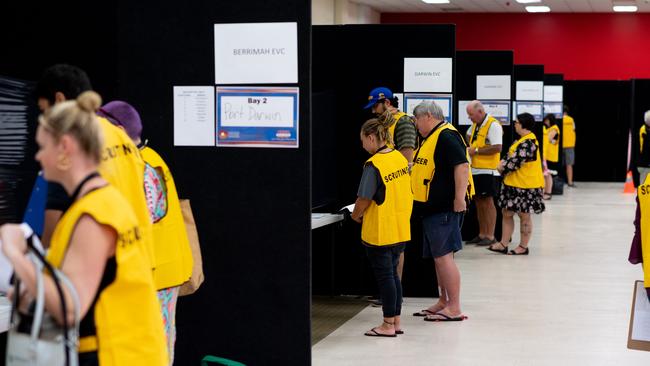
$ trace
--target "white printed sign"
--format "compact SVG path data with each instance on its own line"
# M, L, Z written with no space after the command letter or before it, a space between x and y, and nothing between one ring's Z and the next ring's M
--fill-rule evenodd
M496 119L500 121L502 125L510 125L511 121L510 112L510 101L482 101L483 106L487 114L491 115ZM467 113L467 105L472 101L459 101L459 112L458 110L459 115L458 124L461 125L471 125L472 122Z
M451 58L404 58L404 92L429 92L452 93L452 80L453 62Z
M563 86L555 85L545 85L544 88L544 99L542 99L546 102L562 102L563 100Z
M476 80L476 95L479 100L485 99L486 100L511 100L511 79L510 75L477 75Z
M178 86L173 87L174 101L174 146L215 146L215 137L214 133L215 121L215 102L214 104L215 88L212 86L190 86L188 87Z
M516 81L516 100L521 101L543 101L543 86L544 86L542 81Z
M298 83L298 54L297 23L293 22L286 23L260 23L214 24L215 76L215 84L258 84L281 83Z

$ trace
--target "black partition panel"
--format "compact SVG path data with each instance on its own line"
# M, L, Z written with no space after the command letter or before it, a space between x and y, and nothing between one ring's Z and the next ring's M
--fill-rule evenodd
M363 164L369 157L361 146L359 136L361 124L372 116L370 111L362 109L367 103L370 90L379 86L386 86L396 93L404 90L404 58L453 58L455 53L455 25L338 25L333 26L314 26L312 48L313 56L312 73L313 87L312 104L314 109L313 170L314 181L322 178L326 183L314 182L314 205L321 209L336 209L355 201ZM374 291L374 281L368 270L359 275L359 266L366 266L360 246L360 225L344 225L336 247L337 271L336 289L340 293L368 293ZM404 280L404 294L428 296L437 295L432 285L433 269L431 262L426 263L426 275L419 276L423 279L416 282L416 273L422 271L417 266L421 259L421 252L416 254L415 246L411 245L407 252ZM415 289L413 283L427 281L419 289ZM322 259L314 256L314 266ZM400 110L404 107L400 99ZM433 40L428 43L421 40ZM324 133L317 134L318 129ZM416 236L418 230L413 230Z
M194 365L206 354L220 355L249 364L278 364L305 365L310 363L310 48L311 9L309 0L290 0L282 5L258 0L246 0L242 2L202 2L183 5L153 1L123 2L119 8L120 96L138 105L145 122L145 134L154 148L167 158L176 176L179 192L191 200L201 240L206 281L199 292L179 301L178 316L177 365ZM214 23L298 22L299 120L299 149L173 147L173 131L172 86L177 85L210 85L214 83Z
M564 86L564 78L563 74L544 74L544 86ZM563 124L563 120L556 115L556 121L560 131L559 147L560 151L559 158L559 167L564 166L564 157L562 152L563 146L563 139L562 137L564 133ZM549 114L546 108L548 102L545 98L544 102L545 102L544 116ZM566 173L564 169L560 169L558 173L566 178Z
M635 186L639 186L639 174L637 169L637 164L640 153L640 143L639 130L644 123L644 118L645 112L650 110L650 79L631 79L631 112L630 121L632 142L631 149L630 169L633 173Z
M567 80L565 84L564 98L569 110L569 114L574 118L576 126L576 162L574 166L574 180L579 181L624 182L628 166L627 162L628 142L630 131L631 81L613 81L609 80L589 81Z
M311 5L307 0L288 0L281 4L258 0L227 2L116 1L101 1L92 8L85 2L75 0L63 3L1 2L0 10L5 19L0 24L0 36L3 42L3 56L0 60L0 75L37 81L46 65L64 62L79 65L87 71L95 88L107 101L118 98L130 102L140 111L144 126L144 136L169 164L181 197L190 199L202 247L205 282L196 294L178 299L176 365L199 365L202 357L208 354L229 358L251 365L310 365L310 200L310 67ZM173 86L214 85L214 23L298 22L298 83L284 85L300 87L299 115L300 147L296 149L221 148L211 147L173 147Z
M514 65L513 93L515 94L515 102L521 102L516 94L516 83L519 81L535 81L544 82L544 65ZM534 132L540 144L540 154L542 154L543 144L543 126L541 118L536 118L537 122ZM517 112L513 107L513 119L516 118ZM513 139L517 139L520 137L513 131ZM536 100L532 100L538 102L543 102L543 96Z
M454 106L456 110L454 115L457 117L466 112L459 110L459 101L469 101L477 99L477 76L482 75L508 75L513 81L513 51L463 51L456 51L456 91L455 95L457 100ZM475 204L471 204L463 225L462 235L464 239L468 240L479 234L478 223ZM513 139L512 125L504 125L502 156L506 155L508 147L512 144ZM497 208L497 223L495 229L495 234L498 239L501 235L501 212ZM467 125L458 127L464 136L471 126ZM509 102L513 100L514 92L511 87Z

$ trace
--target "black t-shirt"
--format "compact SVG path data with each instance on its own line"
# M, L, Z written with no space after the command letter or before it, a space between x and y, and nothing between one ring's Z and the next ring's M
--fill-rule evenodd
M48 182L48 188L46 204L45 208L51 210L56 210L65 212L69 208L71 204L71 200L64 188L60 184L52 182Z
M435 149L433 158L435 165L435 173L430 185L429 198L427 203L418 203L416 202L421 215L454 211L455 188L454 169L457 165L468 163L466 155L466 147L460 134L452 130L447 129L441 132Z

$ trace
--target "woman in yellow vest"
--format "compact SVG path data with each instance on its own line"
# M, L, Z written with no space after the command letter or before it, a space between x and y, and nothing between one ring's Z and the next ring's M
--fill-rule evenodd
M544 160L544 177L545 181L544 192L544 199L549 201L552 197L553 179L552 170L557 174L559 167L559 144L560 130L554 115L552 114L547 114L544 118L543 122L544 124L543 130L544 140L543 152Z
M532 221L531 212L540 213L545 210L543 195L544 180L539 150L539 144L533 132L535 121L533 116L527 112L517 116L514 126L516 133L521 136L510 148L506 159L501 161L498 168L504 178L498 204L502 209L503 216L501 241L488 247L488 250L504 254L519 255L529 255L528 243L532 235ZM514 230L514 214L519 215L521 228L521 242L515 249L508 252L508 246Z
M144 178L144 188L147 198L147 203L153 226L155 262L154 279L162 312L171 364L174 358L174 346L176 338L175 315L180 286L190 278L192 270L193 261L188 237L183 219L178 196L172 175L167 165L159 155L142 141L141 136L143 127L140 115L134 107L123 101L111 101L100 108L97 114L107 119L115 125L123 129L138 147L146 164Z
M387 146L390 142L390 136L384 124L375 118L364 123L360 135L363 147L371 156L365 163L355 207L351 215L352 219L362 224L361 238L377 280L382 302L383 316L383 323L365 333L366 336L381 337L394 337L398 334L403 334L400 322L402 298L401 282L397 271L400 255L411 238L410 227L410 219L413 201L409 172L408 161L401 153Z
M79 365L167 365L168 359L159 306L156 298L149 260L142 253L142 232L134 212L126 199L99 175L98 170L102 155L103 138L102 129L94 112L102 102L95 92L83 92L78 99L57 104L41 119L37 134L38 152L35 157L41 164L45 179L60 183L71 197L71 205L58 222L53 233L47 259L69 277L79 296L81 318L79 348ZM25 285L30 296L36 295L35 267L25 254L27 246L17 225L5 225L0 230L0 239L3 243L3 250L12 263L16 274ZM60 323L73 324L73 308L67 307L67 314L63 314L53 280L46 275L45 294L46 311ZM71 295L64 290L67 304L72 304Z

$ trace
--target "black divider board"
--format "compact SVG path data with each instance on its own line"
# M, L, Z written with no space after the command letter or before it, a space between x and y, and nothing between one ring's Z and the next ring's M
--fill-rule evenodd
M461 50L456 52L456 100L454 105L455 111L454 115L459 116L461 111L458 110L458 101L465 100L473 100L477 98L476 79L478 75L510 75L513 80L513 51L503 51ZM473 238L479 233L476 203L471 203L465 218L462 231L463 240L468 240ZM503 127L504 132L503 141L502 156L505 156L508 148L512 142L512 125ZM499 208L497 206L497 218L495 228L495 236L497 239L501 237L501 220L502 216ZM470 126L458 126L459 130L465 136ZM511 95L510 100L513 100L514 92L511 87Z
M569 115L574 118L576 125L576 163L574 167L574 180L578 182L583 181L610 182L614 181L624 182L628 166L627 161L628 142L631 119L631 81L595 80L566 80L564 94L565 103L569 108Z
M516 101L516 81L544 81L544 65L514 65L514 75L512 88L514 97ZM540 157L543 155L543 124L541 120L536 122L534 131L539 143L540 153ZM513 141L519 139L519 137L514 130L514 125L513 127ZM513 108L513 121L516 117L516 112ZM539 101L543 101L543 99Z
M147 0L135 2L120 2L119 32L120 95L138 106L145 123L145 135L153 146L169 162L181 195L191 200L201 240L206 281L198 292L179 301L177 318L178 336L176 365L197 365L201 357L208 354L230 358L251 365L310 365L310 240L311 236L310 209L310 142L310 46L311 12L310 1L290 0L280 5L259 0L245 0L241 2L201 2L182 4ZM172 86L177 85L214 85L214 23L298 22L298 84L282 84L300 87L299 108L299 149L282 149L193 147L173 147L173 129Z
M335 191L328 188L326 192L314 192L314 197L329 197L331 207L339 208L355 201L363 164L370 156L362 149L359 135L361 125L368 119L373 117L370 111L362 109L367 103L370 90L379 86L385 86L396 92L403 92L404 81L403 66L405 57L444 57L453 58L455 54L455 26L451 25L352 25L314 26L312 47L313 57L312 69L313 91L312 105L315 111L324 111L312 115L314 131L327 129L334 130L334 134L327 132L322 136L314 134L313 143L314 151L328 151L323 154L315 155L312 166L314 179L321 177L336 187ZM376 288L360 240L360 226L353 223L345 225L337 243L336 266L336 289L345 293L376 294ZM413 228L414 240L407 246L403 284L405 296L437 296L434 267L431 261L421 260L422 249L416 237L422 230ZM314 266L321 266L321 258L314 257ZM321 199L313 205L321 206L325 200ZM321 183L314 183L314 189ZM400 110L404 106L400 100Z
M639 174L637 169L637 163L640 153L640 147L639 130L644 123L644 115L646 111L650 110L650 79L631 79L631 112L630 125L632 137L632 144L630 164L629 168L633 173L635 186L638 186L641 182L639 180Z
M563 74L544 74L544 86L564 86L564 78ZM559 149L559 165L564 167L564 154L562 153L563 145L563 132L564 134L563 125L563 120L556 118L557 124L560 130ZM544 112L544 116L546 116L547 112ZM562 173L560 170L560 176Z

